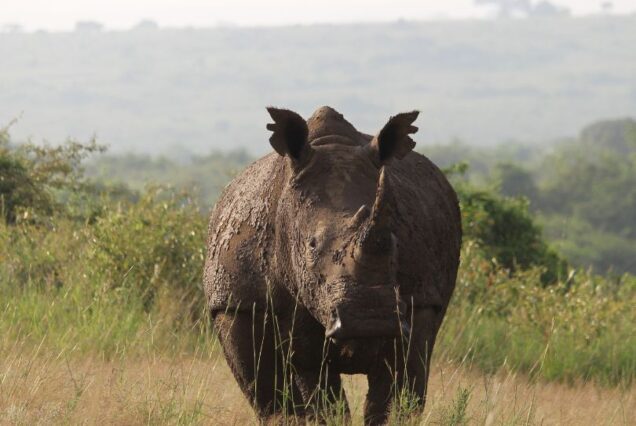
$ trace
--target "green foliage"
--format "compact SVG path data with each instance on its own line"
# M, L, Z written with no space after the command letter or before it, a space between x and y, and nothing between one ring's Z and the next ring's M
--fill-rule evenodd
M71 141L55 147L26 144L15 147L11 145L7 130L4 130L4 137L0 137L0 201L5 222L14 223L20 218L27 220L41 220L54 214L70 215L80 210L86 211L87 194L95 195L95 188L86 180L81 163L87 156L105 149L92 140L88 145Z
M41 186L37 185L35 179L24 158L13 151L10 142L8 128L0 129L0 211L6 223L15 223L19 214L28 214L29 209L38 213L50 214L52 209L51 199Z
M600 230L581 218L555 215L541 215L540 220L546 236L554 247L573 264L593 268L597 271L613 274L636 270L636 244L633 238L626 237L613 233Z
M395 386L393 392L393 401L387 424L392 425L402 425L409 426L419 424L419 416L421 413L421 402L419 397L408 388Z
M151 306L159 289L166 286L188 301L199 300L190 307L191 315L199 315L203 307L201 280L205 250L205 219L200 215L198 205L186 194L168 193L166 197L160 189L151 189L136 203L119 204L116 208L110 208L100 217L92 228L93 254L90 261L104 289L110 290L125 287L140 294L147 308Z
M555 170L556 177L544 184L541 204L542 210L548 213L568 214L586 221L597 229L636 239L636 148L631 156L608 152L596 159L587 159L584 154L576 153L573 148L564 150L548 160L550 164L560 164Z
M618 272L636 272L635 249L636 243L636 123L632 119L597 123L584 130L580 138L563 145L545 159L541 167L542 172L536 208L541 212L550 228L550 235L558 240L568 256L579 265L593 266L602 272L612 269Z
M84 174L81 162L89 154L102 149L93 142L83 145L71 142L58 147L10 146L6 137L0 164L4 164L3 196L12 202L10 213L19 220L5 220L0 228L0 300L13 302L1 306L3 320L0 324L0 334L22 336L25 329L29 339L51 338L53 347L62 347L70 342L85 350L92 348L104 354L116 354L127 341L142 338L143 330L150 329L163 333L172 333L180 327L207 326L201 321L204 311L201 283L204 254L205 218L201 215L199 206L186 194L158 188L147 189L140 197L120 185L113 186L90 181ZM163 328L147 322L155 320L158 311L166 321Z
M597 122L588 126L583 129L576 144L579 148L579 152L584 152L591 158L603 153L609 152L621 155L632 155L636 149L636 120L629 118L609 120Z
M441 334L443 356L459 360L465 359L484 370L494 372L504 367L514 371L524 371L537 378L570 382L592 380L609 385L633 382L636 377L636 311L632 308L636 303L636 278L626 275L616 280L595 275L579 270L572 270L567 278L547 287L539 285L541 270L534 268L511 275L484 258L479 245L469 242L464 247L457 286Z
M457 144L426 149L426 153L445 169L459 188L468 185L494 189L482 190L488 199L496 192L503 196L498 200L504 200L508 197L524 197L528 202L532 221L543 225L545 239L573 264L579 267L592 267L602 273L610 271L614 273L636 272L636 169L636 122L632 118L599 122L586 127L578 138L562 141L549 153L516 145L492 148L478 148ZM554 269L556 259L546 259L548 267ZM519 245L528 243L521 238Z
M147 193L137 205L121 203L103 206L103 215L95 222L80 222L64 217L54 217L47 227L29 222L0 226L0 335L37 342L44 338L52 348L73 347L81 351L91 351L106 356L158 346L168 350L174 345L191 345L201 339L205 343L210 338L203 333L207 328L201 284L203 263L205 219L199 214L198 206L184 200L182 196L168 196L154 191ZM188 329L187 333L173 334L182 329Z
M538 194L538 190L535 183L534 178L530 172L517 164L513 163L500 163L496 165L494 170L495 178L500 194L506 197L525 197L531 202L537 199Z
M441 410L441 417L439 420L439 424L450 426L460 426L468 424L469 419L467 415L467 410L471 392L469 389L459 387L455 398L449 406L445 407Z
M48 196L33 180L24 164L17 159L0 152L0 210L6 223L15 223L20 212L28 217L28 209L39 214L50 215L52 212L52 203Z
M502 197L488 191L475 189L468 185L455 185L461 205L463 227L465 239L478 242L486 258L490 259L497 264L508 270L527 269L534 266L542 268L541 281L545 283L552 283L565 273L567 265L565 261L549 247L542 236L542 232L529 213L527 200Z
M462 175L472 182L480 184L488 182L494 170L499 169L501 165L514 166L521 164L534 164L543 157L542 148L535 146L529 146L518 143L509 143L501 144L491 147L476 147L460 141L455 141L445 145L426 146L421 152L428 157L439 167L445 170L465 163L465 169L461 171ZM505 184L507 179L497 172L498 184Z

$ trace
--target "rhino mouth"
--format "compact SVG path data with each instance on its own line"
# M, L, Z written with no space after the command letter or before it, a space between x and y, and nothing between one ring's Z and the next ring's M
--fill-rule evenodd
M326 338L341 340L361 338L391 338L410 335L410 327L404 316L406 305L399 297L396 289L391 286L362 286L349 284L340 286L332 293L334 297L330 316L325 328L325 334Z
M366 319L359 321L351 321L344 324L340 318L336 318L325 333L325 337L336 341L363 338L392 338L401 337L408 338L410 335L410 325L404 319L395 318L394 322L385 318L375 319Z

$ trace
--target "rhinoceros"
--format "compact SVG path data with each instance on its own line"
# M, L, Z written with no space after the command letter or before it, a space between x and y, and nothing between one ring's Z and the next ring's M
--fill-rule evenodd
M461 242L461 221L457 195L441 171L426 157L413 151L416 111L394 115L374 137L357 131L340 113L329 107L321 107L306 121L293 111L269 107L272 152L250 165L225 188L211 214L204 277L204 285L213 323L229 367L261 421L270 421L283 415L319 416L320 408L333 401L346 401L340 374L365 374L369 382L363 417L366 425L385 423L394 399L406 389L420 407L424 405L432 348L456 282Z

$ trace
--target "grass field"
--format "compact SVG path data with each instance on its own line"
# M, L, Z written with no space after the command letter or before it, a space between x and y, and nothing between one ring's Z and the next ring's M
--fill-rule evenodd
M47 353L33 348L25 349L18 346L3 354L0 364L0 423L25 425L74 424L181 424L214 424L231 425L258 424L250 408L240 392L228 368L217 350L186 356L172 356L152 355L112 360L73 356L72 350L55 353ZM469 424L494 425L630 425L636 423L636 392L634 388L601 388L589 383L572 386L557 383L531 382L526 377L503 371L493 375L485 375L453 362L437 360L434 364L427 407L423 415L409 420L410 424L450 425ZM361 424L363 401L367 386L363 376L346 376L345 385L351 406L353 424Z
M205 317L192 323L179 323L180 313L187 304L173 299L171 292L159 292L152 312L143 313L134 297L112 304L76 299L68 292L66 296L30 290L21 297L4 298L0 327L0 424L18 425L83 424L135 425L139 424L212 425L258 424L251 409L236 385ZM568 369L561 370L562 376L552 377L542 370L563 363L563 352L556 351L550 361L546 354L552 351L547 345L533 362L534 370L528 371L518 363L521 350L512 343L504 346L505 334L498 337L489 328L494 324L474 313L472 318L460 315L465 309L460 285L457 301L442 329L433 364L426 410L421 416L409 417L394 413L391 424L470 425L628 425L636 423L636 388L630 379L631 371L624 371L623 380L613 384L604 380L600 369L588 380L568 375ZM345 386L351 409L353 424L361 424L366 382L363 376L346 376ZM483 359L491 359L493 365L498 362L492 345L481 352L470 348L461 356L462 349L490 336L497 340L503 361L495 368L484 368ZM586 353L572 354L572 368L585 369ZM525 340L529 350L521 353L527 360L534 352L532 337ZM345 419L335 416L327 424L346 424ZM471 338L464 335L472 329Z

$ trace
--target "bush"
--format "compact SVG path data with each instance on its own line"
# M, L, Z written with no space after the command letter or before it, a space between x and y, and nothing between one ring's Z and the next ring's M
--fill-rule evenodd
M50 215L52 212L52 200L45 191L34 182L28 170L22 162L4 153L0 152L0 211L6 223L14 224L21 213L28 215L29 210L37 214Z
M106 354L116 352L136 341L146 342L143 334L149 327L158 333L157 323L165 333L173 333L180 327L206 327L202 320L205 305L201 285L205 243L205 221L198 206L187 194L156 188L137 194L120 185L107 185L86 179L81 163L86 156L102 149L94 143L83 145L72 142L53 148L31 146L11 147L3 135L0 153L0 186L5 220L0 224L0 299L13 301L1 307L0 335L37 340L47 338L52 346L58 348L70 344L83 350L96 350Z
M483 257L483 253L475 243L468 242L464 247L457 285L440 337L441 356L459 360L468 360L487 372L495 372L502 368L529 373L532 377L570 382L593 380L605 385L630 384L636 379L636 312L633 308L636 303L636 278L628 275L612 280L581 271L572 270L568 277L548 287L539 286L541 272L537 267L511 275Z
M475 189L466 184L455 185L460 201L465 239L477 242L486 257L504 268L513 272L519 269L527 269L533 267L541 268L541 283L552 283L565 274L567 267L566 262L554 251L550 248L543 238L541 228L536 224L528 210L528 204L525 199L501 197L491 192Z
M199 300L192 308L192 315L200 314L203 303L202 274L205 251L205 219L200 215L198 205L186 194L177 194L154 188L145 193L137 203L121 203L115 208L108 209L97 221L92 231L94 248L93 255L90 261L104 289L113 290L124 286L137 292L142 296L146 308L150 308L157 292L163 286L167 286L182 298Z
M53 215L69 215L79 211L86 211L87 195L96 196L94 188L84 175L81 164L83 159L96 152L105 150L93 140L88 145L70 141L57 147L41 146L26 144L17 147L11 146L6 128L0 136L0 205L6 223L14 223L21 217L25 220L40 221Z
M0 335L10 342L25 339L37 344L44 339L56 350L72 347L80 351L96 352L107 357L117 353L144 350L148 345L172 348L178 342L190 345L202 338L206 341L205 300L201 287L204 252L205 219L199 214L198 207L181 194L152 190L145 194L138 203L123 202L103 204L100 217L92 222L79 222L71 218L55 216L45 225L24 221L11 225L0 222L0 301Z

